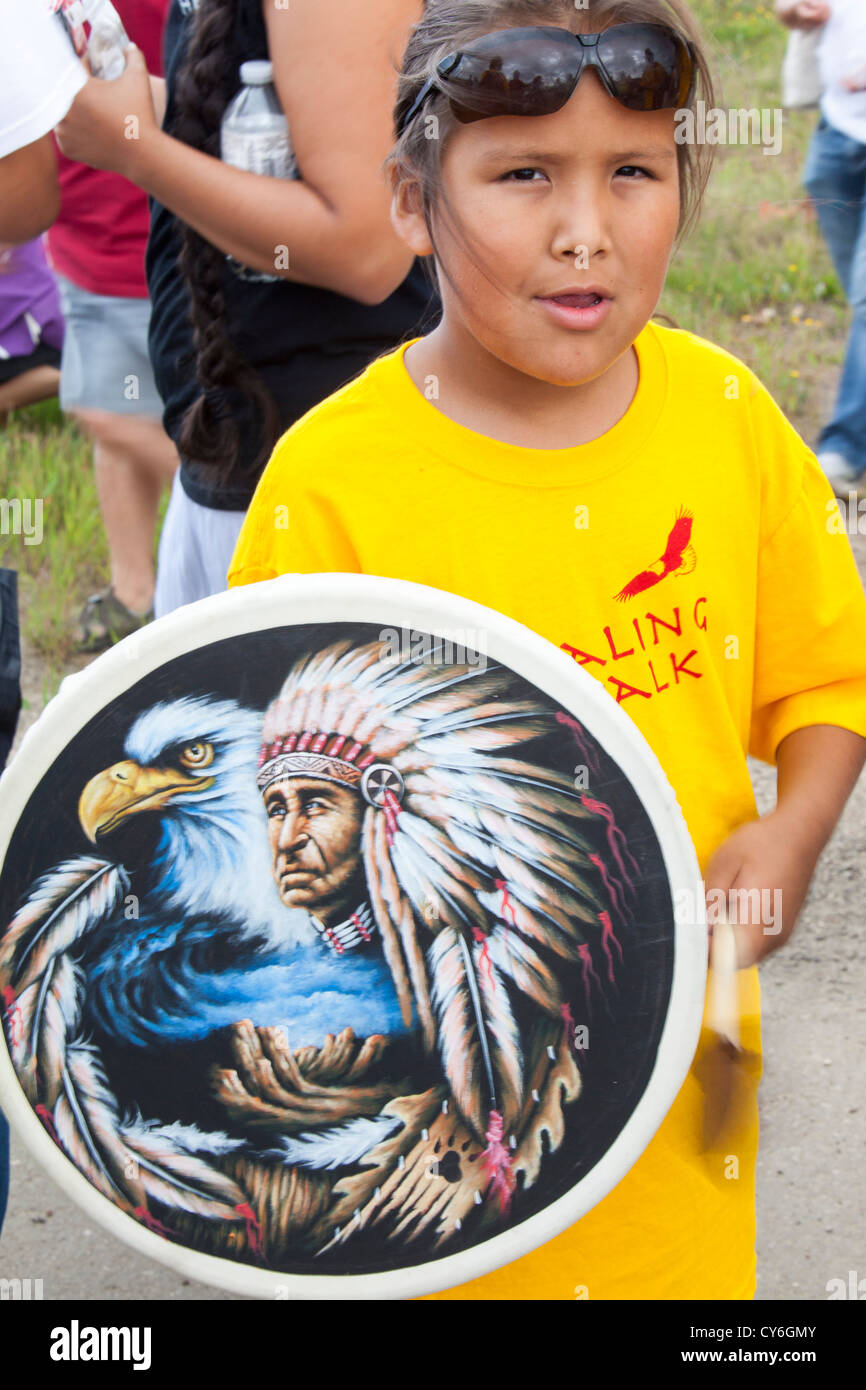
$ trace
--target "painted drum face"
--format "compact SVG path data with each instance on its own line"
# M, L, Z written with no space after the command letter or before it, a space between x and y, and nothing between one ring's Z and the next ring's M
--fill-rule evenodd
M265 1296L404 1298L461 1283L521 1256L575 1222L618 1182L649 1142L687 1073L700 1029L706 962L706 924L675 920L677 893L702 903L698 865L673 793L635 726L595 681L542 639L494 612L437 591L367 576L289 577L208 600L145 629L68 682L28 736L4 779L0 817L0 984L5 1048L0 1049L0 1104L52 1176L88 1211L136 1249L223 1288Z

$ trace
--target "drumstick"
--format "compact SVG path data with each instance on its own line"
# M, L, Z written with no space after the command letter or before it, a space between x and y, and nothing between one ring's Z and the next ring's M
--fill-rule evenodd
M705 1150L720 1150L742 1130L751 1087L750 1075L755 1055L742 1049L739 1022L737 971L737 946L734 926L725 917L713 927L707 1010L707 1027L715 1036L708 1046L698 1070L705 1092L703 1122L703 1146Z
M738 997L736 978L737 964L737 945L733 925L724 918L713 927L710 969L708 1009L709 1026L718 1034L720 1039L726 1039L736 1050L740 1048Z

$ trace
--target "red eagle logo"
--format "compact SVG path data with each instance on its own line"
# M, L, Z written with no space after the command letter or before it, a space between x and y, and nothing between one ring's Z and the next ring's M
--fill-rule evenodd
M697 562L696 553L691 543L693 524L693 514L686 510L681 510L670 532L663 555L648 568L640 572L615 595L616 600L623 602L653 587L672 574L685 575L693 571Z

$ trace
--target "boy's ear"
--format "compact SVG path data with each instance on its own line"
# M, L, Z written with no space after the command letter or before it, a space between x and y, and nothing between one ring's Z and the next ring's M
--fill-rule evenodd
M416 255L422 257L432 255L434 250L429 234L424 214L420 187L416 179L394 170L392 174L392 188L391 221L396 232Z

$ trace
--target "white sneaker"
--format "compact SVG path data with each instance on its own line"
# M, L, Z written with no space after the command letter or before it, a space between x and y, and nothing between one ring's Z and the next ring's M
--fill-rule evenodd
M855 469L849 462L845 456L837 452L825 452L817 455L818 461L829 481L836 495L845 498L850 491L856 491L864 473Z

